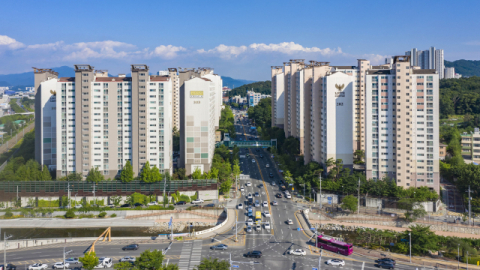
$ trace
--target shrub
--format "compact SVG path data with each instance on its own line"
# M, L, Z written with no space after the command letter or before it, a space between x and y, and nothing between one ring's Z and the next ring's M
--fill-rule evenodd
M9 218L13 217L13 213L12 213L11 209L7 209L4 215L5 218Z
M117 217L117 216L114 212L110 217L112 218Z
M103 211L104 212L100 212L98 216L100 218L104 218L105 217L107 213Z
M75 216L75 212L71 209L67 211L65 215L65 218L74 218Z

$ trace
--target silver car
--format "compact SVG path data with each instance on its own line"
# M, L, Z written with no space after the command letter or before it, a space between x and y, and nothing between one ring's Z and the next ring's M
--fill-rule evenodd
M212 245L210 249L215 250L227 250L228 248L228 246L224 244L218 244L220 245L213 246Z

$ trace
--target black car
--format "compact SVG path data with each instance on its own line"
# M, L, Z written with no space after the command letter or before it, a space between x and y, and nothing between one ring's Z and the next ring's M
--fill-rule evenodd
M215 207L215 204L206 204L208 205L204 205L204 207Z
M282 194L281 193L277 193L276 196L278 198L282 198Z
M134 206L137 207L143 207L144 205L140 203L135 203Z
M263 155L260 155L260 158L263 158Z
M180 201L174 204L175 205L184 205L187 203L184 201Z
M269 173L269 177L272 178L274 177L273 173Z
M16 270L16 265L8 264L7 265L6 270ZM0 265L0 268L3 270L4 270L4 265L2 265L4 264Z
M75 267L70 270L82 270L82 267L78 266Z
M257 192L255 192L255 197L259 197L259 193Z
M130 206L130 204L125 204L121 205L121 208L129 208Z
M139 246L138 244L130 244L132 245L128 245L122 248L123 251L128 250L138 250Z
M389 269L394 269L395 267L395 265L389 262L380 262L376 265L380 268Z
M257 148L256 151L259 152L261 150Z
M374 261L377 263L383 263L381 262L389 263L395 265L396 263L396 261L390 258L382 258Z
M249 252L245 254L244 253L244 257L260 258L261 258L262 254L262 252L260 251L253 251Z

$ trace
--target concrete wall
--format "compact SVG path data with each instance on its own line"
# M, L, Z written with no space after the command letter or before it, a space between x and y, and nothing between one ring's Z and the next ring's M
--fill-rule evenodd
M218 199L218 190L206 190L202 191L198 191L198 197L199 199L208 200L214 200Z

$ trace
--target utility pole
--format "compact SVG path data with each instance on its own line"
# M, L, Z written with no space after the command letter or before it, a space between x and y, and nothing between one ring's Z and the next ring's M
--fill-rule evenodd
M319 265L318 269L321 270L321 262L323 250L321 250L319 258Z
M11 235L7 237L6 232L4 232L4 266L5 270L6 270L7 263L6 258L6 254L7 240L13 236Z
M320 171L319 180L320 185L319 188L320 194L319 203L320 211L322 208L322 189L321 184L322 180L321 176L321 172Z
M410 262L411 264L411 233L409 233L409 248Z
M469 184L468 194L469 204L469 208L468 212L469 216L469 225L471 225L471 197L470 193L471 193L470 185Z
M69 182L67 185L67 194L68 203L67 205L69 210L71 208L70 203L70 193Z
M359 214L360 206L360 177L358 180L358 201L357 214Z
M93 189L94 203L96 204L95 190L95 184L93 184Z

